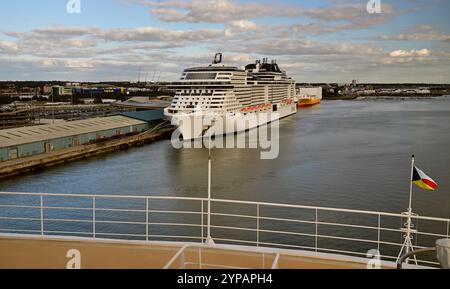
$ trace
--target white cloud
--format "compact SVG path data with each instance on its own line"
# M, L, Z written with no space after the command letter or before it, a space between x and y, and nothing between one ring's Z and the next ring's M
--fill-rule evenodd
M417 50L396 50L391 52L390 55L392 57L426 57L430 55L430 51L428 49L424 48L425 49Z
M32 31L37 34L44 35L49 35L54 37L57 36L82 36L88 34L92 34L99 31L99 29L94 27L76 27L56 26L52 26L48 27L35 29Z
M111 29L99 33L105 40L114 41L163 41L173 43L184 41L201 41L219 37L224 35L224 31L219 29L210 29L188 30L183 31L181 30L170 30L161 28L149 27L138 27L140 28L126 29Z
M383 13L374 15L368 15L365 3L354 4L350 2L341 3L337 2L331 8L306 8L299 4L293 5L282 4L271 1L249 1L227 0L199 0L157 1L146 1L140 0L139 3L150 7L150 13L161 21L170 22L182 22L197 23L201 22L210 23L220 23L237 28L255 30L256 28L250 20L273 17L289 17L293 18L308 17L316 21L308 25L300 24L294 26L295 32L328 33L351 29L365 29L385 22L392 18L397 13L393 6L383 2ZM231 35L234 31L230 28L227 32Z
M41 66L45 68L47 68L54 67L58 65L58 61L57 61L53 59L45 59L41 60Z
M0 52L13 52L18 51L19 48L17 43L8 41L0 41Z
M230 24L231 27L235 29L246 31L256 30L257 29L257 25L253 22L248 20L240 20L238 21L232 21Z
M94 67L94 64L90 61L74 61L70 60L65 62L65 66L66 68L75 69L89 69Z
M164 62L166 63L161 63L160 66L166 68L178 68L180 67L176 64L174 63Z
M303 15L306 10L301 7L297 6L288 6L275 4L265 1L263 3L253 2L247 2L228 0L186 0L184 1L162 1L158 2L152 1L139 1L143 4L151 7L151 13L156 16L161 20L169 22L192 22L225 23L233 21L239 21L243 19L252 19L260 17L280 16L293 17Z
M94 47L97 45L97 41L94 39L86 39L74 38L70 38L62 41L65 45L78 48L89 47Z
M420 25L408 30L404 33L397 34L392 36L384 35L380 37L381 40L392 41L435 41L450 42L450 34L443 33L431 25L425 25Z
M136 80L140 70L149 76L162 74L161 80L176 80L183 68L210 63L215 51L224 52L224 62L236 66L243 66L261 57L270 57L278 60L279 66L300 82L319 81L342 81L362 78L369 74L377 81L397 79L400 69L409 70L411 74L402 74L409 82L412 75L421 80L423 70L433 71L434 67L439 67L443 73L450 71L450 52L442 42L439 46L422 45L429 48L433 46L433 53L427 49L408 50L403 47L386 50L385 41L373 41L377 26L387 21L398 14L386 4L381 15L368 15L363 4L354 5L355 1L331 1L327 8L307 8L295 3L284 5L283 1L229 0L181 0L161 1L127 0L146 4L153 17L165 21L185 23L182 28L174 29L174 25L159 22L157 26L131 27L127 26L110 28L55 26L36 28L26 31L11 31L6 33L5 41L0 41L0 77L14 79L19 72L25 78L91 80ZM347 30L373 28L367 38L356 36ZM432 28L422 27L421 31L415 35L416 39L425 39L425 33L433 33ZM311 34L334 34L329 38L312 38ZM292 17L287 21L272 21L273 17ZM445 33L436 34L428 37L444 39ZM435 79L435 75L427 73L428 79Z

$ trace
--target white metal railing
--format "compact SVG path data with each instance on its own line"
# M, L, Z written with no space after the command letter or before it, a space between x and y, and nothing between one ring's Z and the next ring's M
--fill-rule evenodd
M210 269L255 269L255 266L261 269L267 269L266 266L267 260L272 262L268 268L273 269L279 269L279 261L282 255L274 250L256 251L249 251L247 247L237 246L231 247L227 246L200 244L189 244L182 246L163 268L164 269L201 269L205 268ZM228 255L234 258L238 258L244 255L248 258L252 259L252 267L245 267L229 264L227 265L215 263L216 262L213 257L208 261L203 261L203 256L208 254L207 250L213 250L216 255L219 251L222 254ZM187 255L191 249L191 256ZM199 255L195 256L195 251L197 251ZM247 259L245 263L249 263Z
M279 269L279 262L281 255L278 253L276 256L272 266L271 269L276 270L274 269Z
M366 258L368 250L377 249L382 259L388 261L395 261L403 243L405 214L333 208L219 199L149 196L57 194L31 193L16 193L0 192L0 233L29 234L45 236L76 236L88 238L154 241L178 241L203 244L208 240L204 233L211 231L212 240L219 244L235 244L284 249L298 249L324 253L333 253ZM449 238L450 226L450 219L414 216L414 248L419 249L433 246L436 239ZM420 265L433 266L439 265L433 257L429 255L426 259L418 260ZM204 210L211 201L211 211ZM210 218L211 222L204 222Z

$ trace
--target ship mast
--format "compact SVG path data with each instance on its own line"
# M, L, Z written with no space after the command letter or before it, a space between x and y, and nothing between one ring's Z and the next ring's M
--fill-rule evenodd
M412 156L411 171L410 189L409 202L408 211L402 214L407 217L407 222L406 220L405 227L401 231L406 234L404 236L405 240L403 244L398 257L397 262L399 262L404 253L407 254L414 251L414 247L412 242L414 233L417 233L417 230L414 229L414 225L412 221L412 217L414 216L412 209L413 182L413 178L415 163L415 155ZM414 257L415 264L418 264L416 257ZM409 263L409 259L407 259L405 263Z

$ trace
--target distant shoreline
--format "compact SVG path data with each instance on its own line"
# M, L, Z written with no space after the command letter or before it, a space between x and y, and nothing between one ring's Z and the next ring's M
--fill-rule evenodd
M338 96L328 97L324 97L323 100L355 100L359 99L364 100L364 99L371 100L375 100L380 99L378 100L389 99L426 99L444 97L448 96L450 95L442 94L438 94L440 95L434 94L419 94L397 95L382 95L376 94L378 95L348 95Z

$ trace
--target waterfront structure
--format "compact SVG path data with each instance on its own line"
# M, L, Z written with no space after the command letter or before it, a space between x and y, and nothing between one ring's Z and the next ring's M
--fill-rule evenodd
M129 117L119 115L117 116L99 118L37 126L33 126L2 130L0 132L0 161L4 161L37 155L54 151L66 149L81 145L93 143L130 134L143 132L149 128L148 122Z
M57 86L53 86L52 89L52 94L54 97L65 96L72 96L72 87Z
M109 85L104 85L98 84L94 87L74 87L72 90L74 95L76 95L82 98L87 97L94 97L98 95L106 94L113 95L123 95L126 93L126 89L122 87L117 87Z
M150 99L150 97L146 97L144 96L142 97L133 97L125 101L115 103L115 106L128 108L138 110L138 111L143 110L157 110L164 109L170 106L172 101L168 101L163 99Z
M19 109L15 110L2 112L0 112L0 129L10 128L31 125L35 120L35 116L31 114L30 114L28 109ZM1 145L1 140L0 143Z
M152 127L161 123L164 118L164 111L161 109L156 109L154 110L130 111L126 112L122 112L121 115L146 122L150 124L150 127Z
M44 85L43 90L43 94L46 95L50 95L52 92L52 86L47 84L48 85Z
M247 65L244 69L222 64L222 53L217 53L211 65L189 68L183 72L180 81L174 82L171 86L176 92L171 106L165 110L165 115L172 120L172 124L179 127L184 140L196 139L219 132L230 133L245 131L278 119L297 113L297 107L294 100L295 96L295 81L287 76L286 72L282 71L275 60L269 63L267 59ZM213 125L206 124L202 127L198 128L196 124L200 122L207 122L213 120ZM189 121L191 125L184 123ZM258 121L253 121L256 117Z

